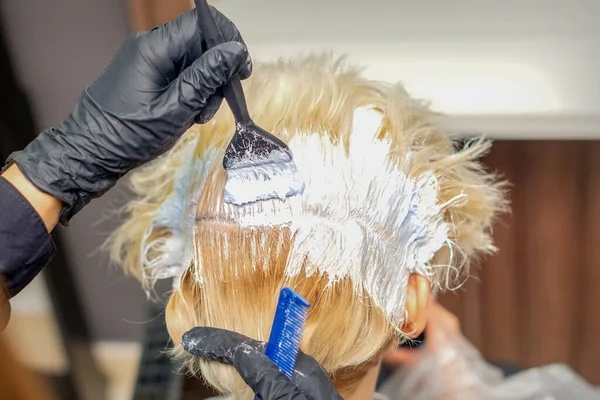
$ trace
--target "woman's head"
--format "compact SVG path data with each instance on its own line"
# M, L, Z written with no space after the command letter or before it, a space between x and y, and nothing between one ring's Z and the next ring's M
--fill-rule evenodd
M465 276L469 256L492 250L489 232L494 216L504 205L499 184L476 161L490 146L480 140L457 152L451 139L432 125L426 106L410 98L401 86L364 80L358 71L328 57L310 57L258 66L245 86L250 112L256 123L288 143L306 187L304 194L284 201L274 199L241 206L228 205L222 200L226 176L220 161L234 128L233 118L225 107L206 125L193 127L173 150L132 176L133 187L140 199L129 204L130 216L112 237L113 257L142 277L149 286L159 278L176 277L178 282L167 307L167 325L176 345L175 353L185 360L192 371L199 372L218 389L242 395L248 389L232 368L198 360L183 353L178 344L182 334L196 325L230 329L260 340L267 340L281 287L292 287L311 302L301 349L315 358L330 373L338 389L347 394L392 343L419 329L428 289L447 289Z

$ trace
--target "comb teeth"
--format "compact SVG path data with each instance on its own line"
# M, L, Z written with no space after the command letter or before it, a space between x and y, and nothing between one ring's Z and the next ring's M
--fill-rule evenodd
M305 323L310 305L305 299L291 289L285 287L281 292L268 344L267 345L265 354L272 360L289 379L292 379L301 341Z

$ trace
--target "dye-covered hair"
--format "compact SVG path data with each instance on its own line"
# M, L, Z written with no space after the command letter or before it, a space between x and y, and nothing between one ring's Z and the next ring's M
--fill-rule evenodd
M157 279L170 278L176 283L167 308L167 324L175 345L174 353L195 373L199 373L218 389L243 399L253 397L244 383L230 367L202 361L184 353L178 344L182 334L196 325L231 329L260 340L267 340L279 292L282 287L293 287L312 303L301 348L324 366L340 391L348 393L387 347L402 336L399 329L406 320L405 299L408 277L415 272L429 277L433 290L450 289L462 283L468 272L470 258L494 250L489 232L496 215L505 208L502 183L484 170L478 160L491 147L488 141L473 140L459 150L451 138L432 123L427 105L410 97L402 87L363 79L359 70L328 56L312 56L256 66L253 76L244 85L252 118L260 125L289 144L306 187L303 196L262 201L244 206L229 205L222 201L226 176L220 161L234 129L234 120L225 105L207 125L192 127L172 150L131 176L132 187L138 198L127 205L128 217L109 239L112 258L141 279L149 290Z

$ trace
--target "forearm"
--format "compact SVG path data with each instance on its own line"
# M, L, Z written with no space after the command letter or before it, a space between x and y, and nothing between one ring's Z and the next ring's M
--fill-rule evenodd
M46 224L33 206L20 190L10 182L2 175L0 179L0 280L4 287L3 298L15 296L47 265L55 252L55 248L48 231L52 223ZM33 200L44 213L51 214L52 207L42 201L35 195ZM22 191L30 192L31 188ZM13 169L10 174L14 173Z
M10 306L9 299L15 295L21 290L48 264L54 253L54 246L48 233L56 226L62 203L54 197L40 191L25 178L16 165L12 165L0 176L0 332L4 329L10 317Z
M16 164L12 164L1 176L14 186L29 203L38 214L42 220L48 232L52 231L58 222L59 215L63 205L62 201L49 194L43 192L36 188L21 172Z

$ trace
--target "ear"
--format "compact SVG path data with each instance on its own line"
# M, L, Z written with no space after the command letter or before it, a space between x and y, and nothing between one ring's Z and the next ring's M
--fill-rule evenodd
M427 320L427 305L430 292L430 282L428 278L419 274L413 273L409 278L407 289L406 302L407 318L402 328L402 332L408 337L413 339L419 336L425 328Z

